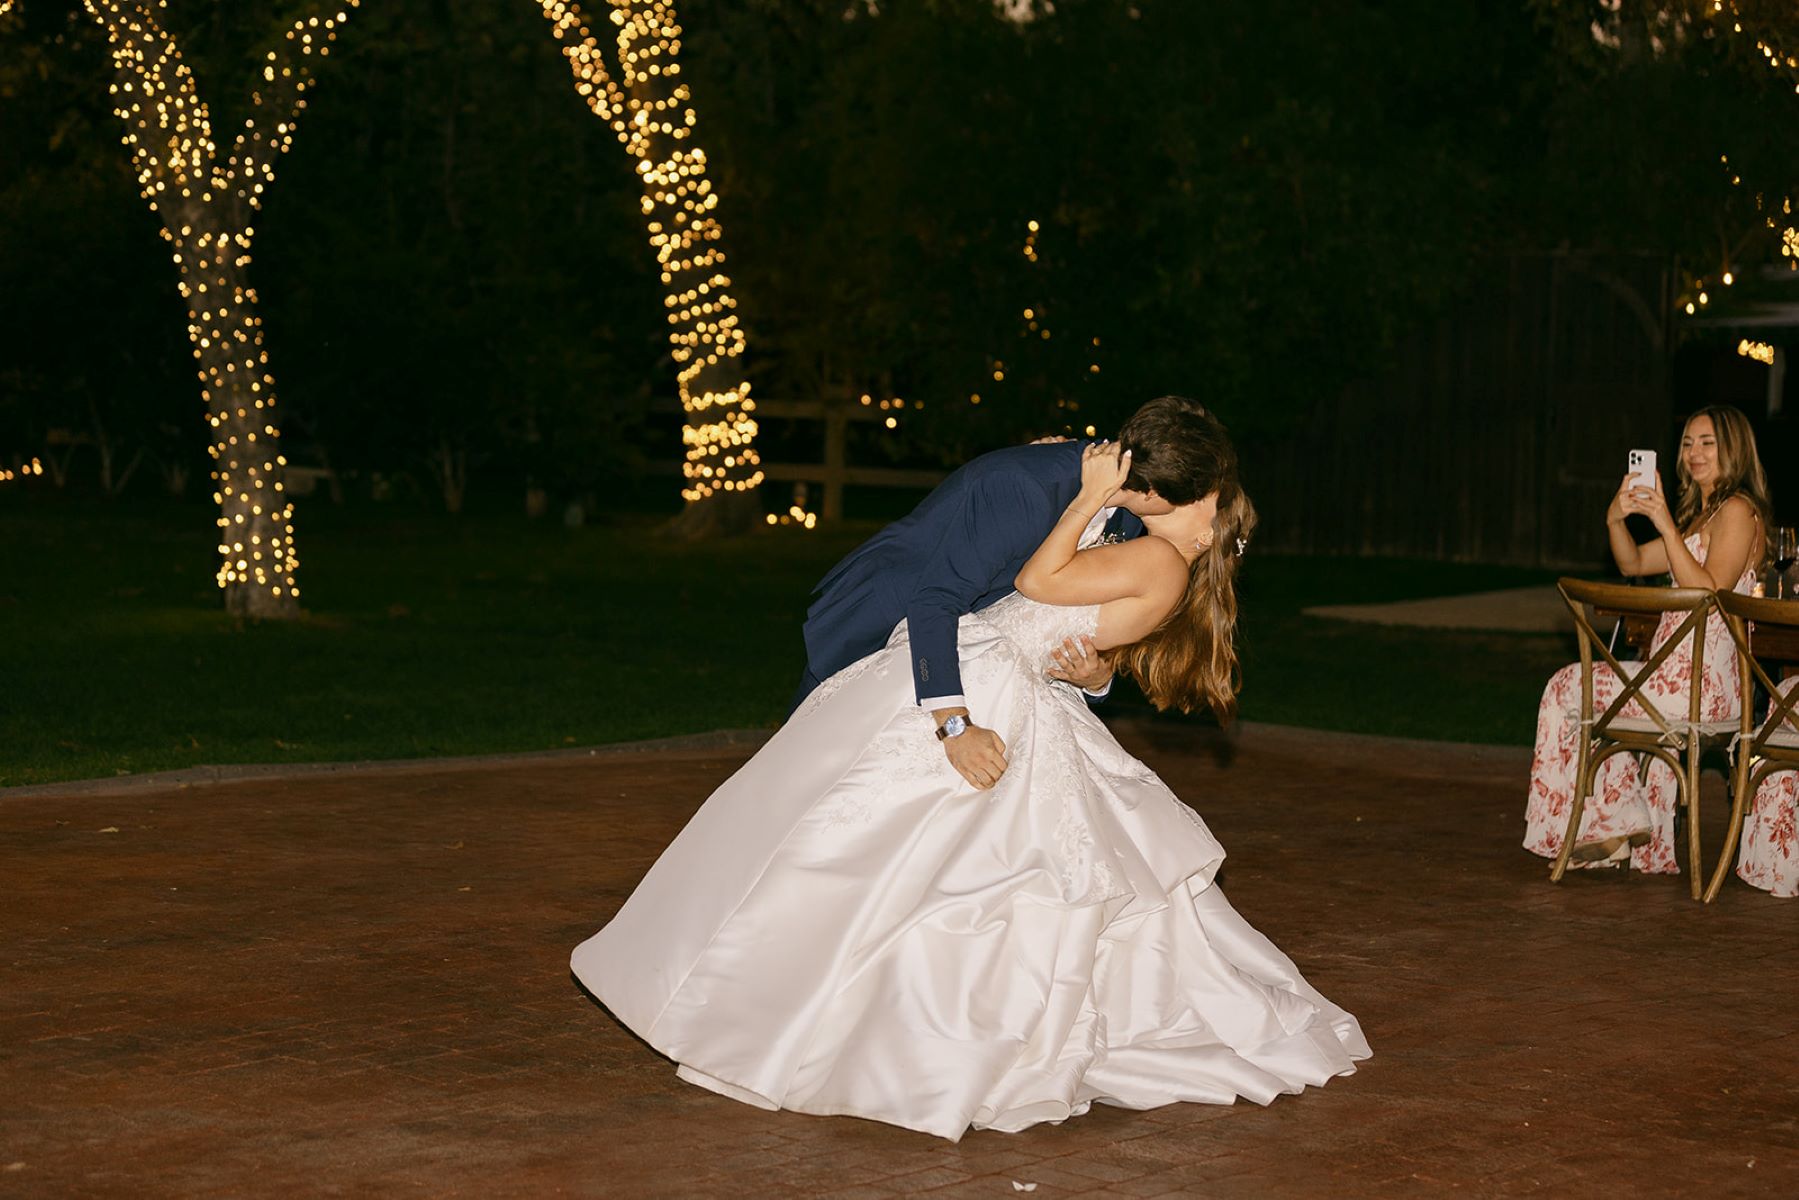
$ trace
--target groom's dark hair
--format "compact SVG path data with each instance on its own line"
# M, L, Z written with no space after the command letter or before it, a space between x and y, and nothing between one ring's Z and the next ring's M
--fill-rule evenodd
M1120 427L1118 442L1132 454L1132 467L1124 486L1140 492L1152 491L1175 506L1191 503L1219 490L1222 501L1228 501L1236 489L1237 463L1235 451L1221 422L1197 401L1177 396L1164 396L1146 403Z

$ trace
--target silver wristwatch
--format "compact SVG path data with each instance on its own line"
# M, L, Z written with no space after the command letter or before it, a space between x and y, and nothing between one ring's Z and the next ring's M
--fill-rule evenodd
M943 725L936 730L937 739L945 740L963 735L969 729L969 723L967 717L960 715L952 715L946 719Z

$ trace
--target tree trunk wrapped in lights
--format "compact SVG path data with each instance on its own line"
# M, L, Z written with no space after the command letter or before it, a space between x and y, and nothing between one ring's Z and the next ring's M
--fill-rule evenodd
M608 69L605 50L574 0L538 0L571 67L578 92L617 135L642 179L642 210L661 273L680 402L686 415L685 512L677 528L694 536L748 526L758 519L749 494L764 478L753 442L756 434L755 405L738 361L746 342L726 272L721 227L715 215L718 196L706 174L706 154L692 142L696 116L678 59L681 29L669 0L609 0L617 74Z
M225 154L214 140L209 110L173 38L156 17L168 3L83 0L87 10L106 32L115 71L112 92L144 198L162 222L161 234L171 247L209 419L221 561L217 574L230 613L254 617L291 617L299 611L292 501L286 496L274 383L264 345L257 295L245 277L255 231L252 221L274 176L274 161L288 150L313 77L310 59L325 56L348 14L342 10L300 19L288 30L282 47L267 54L251 94L251 114ZM341 0L353 10L362 0Z

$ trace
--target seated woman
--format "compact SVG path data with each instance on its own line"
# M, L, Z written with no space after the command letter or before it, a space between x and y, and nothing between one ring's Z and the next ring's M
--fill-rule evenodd
M1728 406L1710 406L1692 415L1683 430L1676 470L1680 491L1676 510L1670 513L1657 475L1655 489L1641 487L1628 475L1606 511L1610 547L1619 568L1627 576L1671 574L1674 586L1748 592L1763 557L1769 510L1765 477L1750 426L1741 412ZM1584 808L1571 866L1629 865L1649 873L1678 873L1672 837L1677 783L1667 764L1652 760L1645 779L1640 779L1634 755L1618 754L1602 764ZM1579 754L1580 666L1574 663L1553 675L1540 702L1526 818L1525 849L1551 859L1560 854L1574 792ZM1713 616L1706 625L1700 698L1702 721L1726 720L1739 714L1740 674L1734 646L1722 621ZM1664 716L1685 716L1693 675L1690 646L1682 645L1658 670L1643 690ZM1622 684L1602 662L1595 667L1594 704L1600 710L1618 696ZM1657 536L1639 546L1624 525L1631 513L1650 518ZM1654 652L1685 619L1677 613L1664 616L1651 645ZM1634 702L1624 710L1626 716L1647 716Z
M1799 896L1799 771L1784 770L1771 773L1759 784L1746 816L1740 840L1736 874L1746 883L1778 897L1790 898ZM1799 684L1799 677L1783 682L1781 692L1786 693Z

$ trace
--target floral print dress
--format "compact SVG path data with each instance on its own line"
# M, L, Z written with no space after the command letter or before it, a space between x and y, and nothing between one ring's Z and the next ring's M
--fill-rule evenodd
M1678 874L1675 852L1674 815L1679 793L1674 773L1666 764L1651 758L1646 774L1639 771L1636 755L1620 752L1602 764L1585 805L1576 845L1647 833L1648 840L1630 851L1630 867L1648 873ZM1577 662L1559 670L1548 683L1540 703L1526 814L1525 849L1551 859L1560 853L1576 782L1580 739L1580 666ZM1724 622L1714 614L1706 619L1699 717L1706 722L1734 719L1740 714L1740 672L1735 648ZM1642 690L1665 718L1676 724L1685 722L1694 675L1690 641L1675 650ZM1624 685L1604 662L1595 662L1594 703L1596 716L1616 698ZM1652 654L1686 618L1682 612L1663 615L1652 642ZM1684 540L1688 549L1702 566L1707 555L1698 530ZM1754 572L1746 568L1733 590L1746 593L1754 581ZM1634 700L1621 715L1642 718L1648 715ZM1570 861L1570 867L1614 865Z
M1745 882L1778 897L1799 897L1799 771L1785 770L1771 773L1758 787L1741 835L1736 873ZM1799 684L1799 677L1783 682L1780 689L1784 695Z

